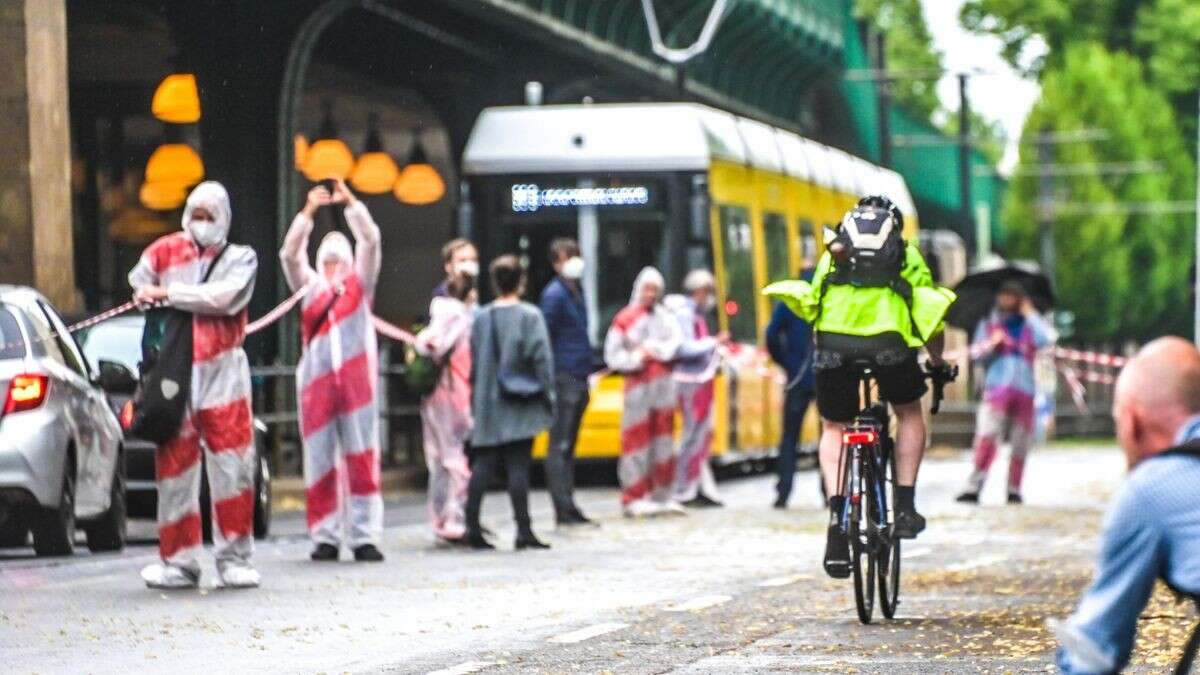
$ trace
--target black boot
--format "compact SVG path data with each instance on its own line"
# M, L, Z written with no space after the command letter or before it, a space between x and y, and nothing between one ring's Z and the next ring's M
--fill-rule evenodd
M353 553L356 561L365 562L382 562L384 558L383 554L379 551L377 547L372 544L364 544L354 549Z
M310 555L311 560L318 562L324 562L337 561L339 557L339 548L333 545L326 543L319 543Z
M478 527L469 527L466 534L463 538L464 545L471 549L480 550L494 550L495 546L488 542Z
M539 540L528 526L520 528L514 546L516 550L533 549L549 549L550 546Z

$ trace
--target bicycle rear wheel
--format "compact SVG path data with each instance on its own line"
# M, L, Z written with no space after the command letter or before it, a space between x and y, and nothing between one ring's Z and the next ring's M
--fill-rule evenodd
M901 561L901 539L891 536L889 525L893 522L896 472L894 446L889 438L886 447L886 457L883 463L885 474L879 482L879 487L886 500L885 518L881 523L883 530L879 533L880 543L878 554L878 581L881 613L888 619L894 618L898 604Z
M857 480L846 482L850 487L850 514L847 531L851 547L851 563L855 592L856 608L860 621L864 624L870 624L873 616L876 572L875 557L867 540L864 535L871 530L871 526L866 522L868 510L863 502L863 486L871 484L866 474L866 463L860 463ZM846 474L852 474L848 466Z

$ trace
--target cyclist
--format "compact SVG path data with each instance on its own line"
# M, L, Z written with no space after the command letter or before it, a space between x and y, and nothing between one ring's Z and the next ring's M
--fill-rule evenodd
M883 399L890 403L898 419L893 536L912 539L925 528L925 520L914 508L914 489L927 435L919 401L928 388L916 357L921 346L927 347L932 377L947 377L948 368L942 358L944 317L955 296L951 291L935 286L929 268L915 245L902 239L903 215L887 197L870 196L862 198L837 229L826 228L826 251L821 257L811 283L797 280L780 282L764 289L763 293L780 299L814 327L816 346L814 357L817 406L823 422L819 459L831 514L824 565L831 577L844 578L850 575L850 556L847 536L838 523L844 504L838 488L843 429L860 410L858 362L868 362Z

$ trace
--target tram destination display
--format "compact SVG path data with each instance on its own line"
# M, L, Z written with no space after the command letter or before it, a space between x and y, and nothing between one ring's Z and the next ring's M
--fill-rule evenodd
M578 208L586 206L604 208L637 208L651 205L653 194L651 186L640 184L629 185L589 186L546 186L531 182L522 182L511 185L511 209L513 213L534 213L544 209Z

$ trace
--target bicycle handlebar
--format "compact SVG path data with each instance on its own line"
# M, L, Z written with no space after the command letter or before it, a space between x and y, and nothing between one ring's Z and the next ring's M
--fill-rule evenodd
M945 385L956 380L959 373L959 366L947 363L935 367L927 363L925 368L927 377L933 386L933 398L930 411L933 416L940 412L940 405L944 397L944 391Z

